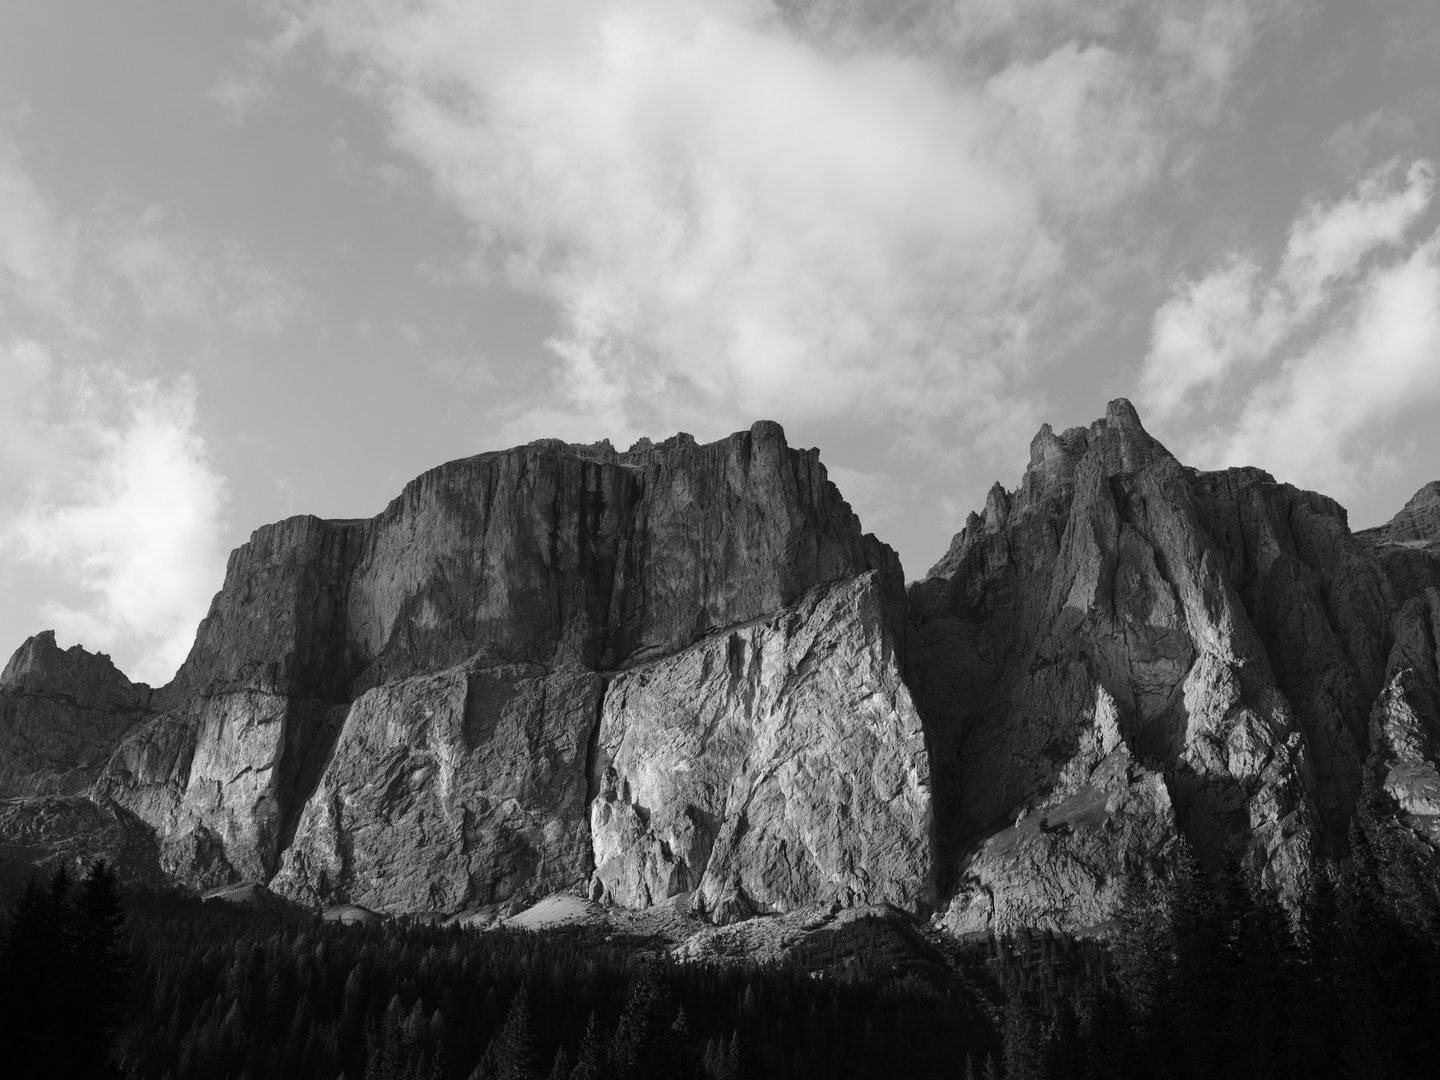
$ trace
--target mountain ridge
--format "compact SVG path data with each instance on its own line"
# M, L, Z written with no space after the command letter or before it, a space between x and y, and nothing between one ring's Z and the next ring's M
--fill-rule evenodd
M302 515L260 528L240 548L175 680L152 691L92 676L111 712L130 701L129 722L55 744L51 773L153 832L162 873L195 889L254 879L308 905L350 902L393 912L453 910L567 889L628 907L687 897L695 912L720 923L817 904L892 904L960 933L1026 924L1073 930L1113 916L1126 876L1185 839L1213 866L1234 858L1295 903L1318 865L1346 856L1346 828L1364 783L1380 788L1426 845L1440 840L1440 665L1432 642L1440 603L1440 482L1425 486L1389 524L1351 534L1343 506L1251 468L1203 472L1181 465L1120 398L1092 425L1036 433L1029 465L1014 491L997 484L926 577L906 585L897 555L860 525L813 450L795 450L770 420L706 445L683 434L629 448L546 440L445 463L418 476L375 518L333 522ZM81 731L81 710L54 687L30 706L10 668L55 646L41 634L24 644L0 681L0 797L53 797L21 745L25 725Z

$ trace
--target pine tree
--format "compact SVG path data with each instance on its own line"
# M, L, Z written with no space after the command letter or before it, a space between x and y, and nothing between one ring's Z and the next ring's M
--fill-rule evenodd
M650 964L643 971L632 992L616 1031L611 1057L613 1071L618 1080L637 1080L672 1076L678 1068L678 1048L672 1027L674 1007L668 983L659 964Z
M586 1028L577 1052L577 1061L570 1075L571 1080L601 1080L605 1072L605 1048L603 1038L599 1030L596 1015L592 1010Z
M98 1074L108 1059L123 1010L131 972L131 962L120 943L125 919L113 870L102 860L95 862L74 895L73 970L73 1000L75 1052L77 1064L83 1076ZM243 1035L237 1011L237 1039Z
M14 909L0 959L0 983L6 992L5 1017L14 1022L5 1055L7 1072L19 1080L51 1075L84 1076L84 1061L64 1022L70 1011L70 992L74 986L74 927L69 901L70 885L68 873L62 863L46 887L33 877L28 881Z
M536 1056L535 1039L529 1007L527 988L522 984L513 999L503 1027L492 1043L497 1080L535 1080L539 1071Z

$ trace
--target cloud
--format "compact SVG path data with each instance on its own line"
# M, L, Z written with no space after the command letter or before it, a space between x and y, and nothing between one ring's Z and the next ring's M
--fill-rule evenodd
M31 386L31 390L51 389L53 398L73 402L41 417L52 447L62 444L65 456L48 459L45 471L32 479L30 497L19 511L0 521L0 552L56 574L83 598L78 605L49 600L40 612L64 638L121 654L131 677L157 684L166 681L186 655L224 565L218 536L227 485L211 464L198 427L192 384L135 383L113 371L87 373L63 389ZM21 343L0 354L0 370L24 366L34 343Z
M490 267L558 305L566 328L552 346L558 369L545 398L510 418L513 433L533 436L543 426L621 435L678 424L705 431L776 411L796 419L854 416L948 426L1023 395L1027 375L1064 341L1056 321L1070 293L1088 286L1076 266L1100 257L1071 242L1087 219L1116 212L1161 174L1178 122L1208 122L1271 5L1239 2L1196 4L1027 5L1029 22L999 4L908 4L897 21L872 4L786 5L787 10L744 0L542 0L522 6L453 0L320 0L290 4L284 32L295 46L299 24L343 67L350 86L383 106L395 144L427 169L442 197L461 211Z
M1308 203L1292 224L1283 254L1269 272L1254 253L1237 252L1209 275L1180 285L1154 317L1151 349L1142 371L1142 400L1154 417L1176 431L1202 467L1260 463L1286 480L1343 494L1354 490L1364 470L1383 465L1395 449L1386 437L1387 425L1398 417L1431 407L1440 395L1440 232L1414 240L1411 235L1434 199L1435 169L1419 160L1403 171L1394 163L1365 177L1351 195L1332 203Z
M7 294L12 301L61 317L69 315L68 296L74 273L78 229L75 224L60 221L30 177L21 166L13 149L0 138L0 295Z
M114 226L104 241L110 269L117 283L124 283L144 322L155 325L171 322L206 323L220 320L247 332L275 333L287 326L301 305L293 284L282 274L259 263L238 243L201 245L170 224L159 209L151 206L137 216Z
M35 183L12 147L0 146L0 407L0 555L11 577L22 570L51 596L36 613L67 638L113 653L132 676L156 683L166 681L183 658L223 572L222 524L227 484L212 463L201 431L194 384L185 378L137 378L124 364L125 345L143 354L146 342L131 330L175 320L275 322L274 282L241 252L221 247L219 259L207 259L157 212L66 215Z

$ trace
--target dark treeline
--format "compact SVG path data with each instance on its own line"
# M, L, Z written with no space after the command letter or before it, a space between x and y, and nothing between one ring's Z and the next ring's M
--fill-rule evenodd
M32 882L14 906L3 955L6 1076L127 1076L149 1080L336 1080L801 1080L805 1078L1267 1078L1431 1077L1440 1058L1440 900L1428 851L1386 817L1374 795L1359 812L1344 870L1318 877L1301 911L1292 914L1235 867L1210 875L1183 845L1165 865L1134 875L1122 924L1106 943L1029 931L941 952L919 933L875 919L811 937L779 965L674 963L652 942L621 940L595 928L479 933L402 921L354 928L152 892L127 894L124 936L113 878L99 866L81 884Z
M596 928L479 933L400 920L364 927L292 919L169 894L129 894L126 944L133 968L123 1025L112 1047L123 1076L175 1080L298 1078L389 1080L705 1078L709 1080L952 1075L951 1064L970 1053L999 1054L993 1025L920 936L882 920L854 923L780 967L668 963L653 943L613 940ZM95 1072L52 1070L42 1048L35 1076L88 1076ZM53 1015L66 1027L77 1021L62 1005ZM17 916L9 937L23 928Z
M1440 904L1433 853L1396 824L1377 794L1367 793L1350 832L1351 857L1340 872L1319 873L1295 918L1283 909L1274 895L1230 866L1217 877L1206 873L1187 846L1181 845L1162 880L1150 875L1132 881L1124 918L1108 945L1029 933L991 943L988 950L1005 995L1004 1074L1011 1080L1104 1080L1248 1078L1259 1080L1380 1080L1440 1076Z
M47 883L29 880L12 910L0 958L0 1072L9 1077L97 1077L117 1074L112 1061L112 1047L126 1003L130 965L122 942L124 914L113 872L98 862L78 885L73 885L63 866Z

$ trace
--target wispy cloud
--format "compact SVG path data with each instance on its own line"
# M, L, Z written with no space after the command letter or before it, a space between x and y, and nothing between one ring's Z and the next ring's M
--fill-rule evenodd
M1151 349L1142 373L1143 399L1155 417L1177 432L1199 465L1262 464L1283 479L1343 495L1354 490L1365 470L1383 465L1394 448L1384 436L1385 424L1399 416L1432 407L1440 395L1440 234L1412 236L1434 197L1435 169L1428 161L1417 161L1405 169L1393 163L1365 177L1347 198L1307 204L1292 224L1283 254L1271 269L1253 252L1236 252L1209 274L1181 285L1155 316Z
M0 553L11 573L21 568L44 575L54 596L36 613L69 640L112 652L133 677L163 683L182 660L223 572L222 523L227 487L211 459L201 430L194 384L185 377L144 378L126 369L126 349L144 352L146 330L166 323L223 320L265 329L288 317L288 304L277 278L236 249L221 247L209 258L158 212L65 214L33 180L14 147L0 146L0 395Z
M384 105L395 143L428 169L442 195L462 212L489 264L560 307L567 329L553 345L559 368L545 399L511 418L515 434L598 429L614 435L671 426L709 427L778 411L799 419L856 415L949 425L1025 393L1024 377L1059 339L1053 322L1068 293L1087 288L1071 236L1080 222L1114 211L1161 175L1177 123L1208 123L1257 34L1266 3L1056 5L908 4L898 20L871 3L770 5L739 0L544 0L523 6L455 1L319 0L288 5L287 41L302 24L345 69L354 88Z

